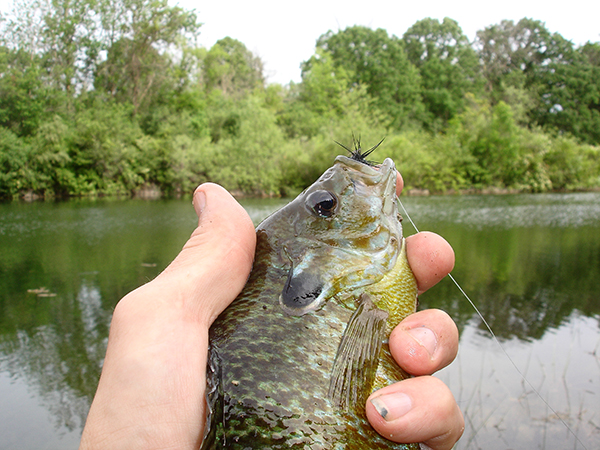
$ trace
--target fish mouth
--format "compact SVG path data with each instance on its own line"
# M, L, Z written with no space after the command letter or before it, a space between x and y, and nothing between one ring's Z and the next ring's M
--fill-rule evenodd
M336 163L342 164L351 168L367 176L375 177L379 174L386 174L396 168L395 167L394 163L390 158L386 158L382 164L378 165L370 165L358 160L347 157L343 155L338 155L335 160L335 164Z
M358 177L354 177L355 190L361 190L361 185L372 190L374 186L378 186L378 194L383 198L383 213L387 215L391 214L395 205L397 174L394 162L390 158L386 158L382 164L373 166L339 154L335 159L335 163L343 166L347 170L351 170L358 173Z

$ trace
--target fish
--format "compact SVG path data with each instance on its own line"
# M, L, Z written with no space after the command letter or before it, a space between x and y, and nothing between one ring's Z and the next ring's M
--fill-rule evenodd
M375 147L364 153L356 141L349 155L338 155L332 166L292 201L265 219L256 229L257 243L253 267L244 289L211 326L206 389L207 417L202 449L388 449L419 450L419 443L396 444L382 437L370 426L365 413L365 400L375 390L408 377L391 356L388 340L391 331L401 320L416 310L418 299L416 281L407 260L396 191L397 172L393 161L387 158L379 165L365 159Z

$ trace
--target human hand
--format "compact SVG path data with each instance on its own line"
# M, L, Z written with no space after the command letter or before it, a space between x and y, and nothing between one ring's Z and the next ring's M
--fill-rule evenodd
M98 388L83 432L80 449L150 449L157 448L198 449L201 444L205 419L205 378L209 327L222 310L229 305L242 289L251 268L255 244L254 228L246 212L223 188L213 184L204 184L194 194L194 206L199 216L199 225L174 261L156 279L125 296L114 310L106 356ZM391 440L423 441L436 450L448 449L461 434L454 431L462 421L462 416L451 395L442 382L431 377L419 376L382 389L372 395L403 392L411 397L413 408L402 418L386 422L376 411L372 402L367 401L367 414L374 427ZM457 334L440 312L425 311L408 317L396 329L389 340L393 355L408 372L417 375L431 373L451 361L456 354ZM442 264L449 248L453 263L453 254L448 244L435 234L421 234L407 239L407 254L421 290L425 290L444 276L450 270ZM423 357L423 348L412 339L412 347L403 348L407 331L424 323L438 339L432 358ZM432 387L444 394L437 397L420 391ZM404 424L410 416L418 420L425 415L430 421ZM416 322L405 322L416 316Z
M125 296L116 306L111 324L106 355L98 387L83 432L80 449L179 449L199 449L202 440L205 421L205 395L208 340L208 329L220 312L228 306L243 288L251 269L256 242L254 227L246 211L220 186L208 183L198 188L194 195L193 204L199 219L198 226L175 260L156 278Z

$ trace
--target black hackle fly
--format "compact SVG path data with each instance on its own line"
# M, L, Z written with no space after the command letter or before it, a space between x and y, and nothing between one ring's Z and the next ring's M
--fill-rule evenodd
M361 147L360 138L356 139L353 135L353 145L354 149L349 148L337 141L334 141L343 148L350 153L352 159L360 162L370 166L374 166L378 164L377 162L370 160L365 159L378 148L385 138L384 138L378 143L367 151L363 152Z

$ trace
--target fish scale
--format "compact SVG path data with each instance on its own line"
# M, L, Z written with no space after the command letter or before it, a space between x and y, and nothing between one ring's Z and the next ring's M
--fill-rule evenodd
M219 317L210 329L210 350L207 377L207 398L209 413L202 449L406 449L419 449L418 444L396 444L383 438L370 426L365 415L364 402L373 389L406 377L393 360L384 342L389 334L389 325L376 326L389 315L394 323L416 309L416 284L406 262L395 200L396 171L390 159L375 169L356 158L338 157L333 167L291 203L265 220L257 229L257 245L254 264L248 283L240 295Z

